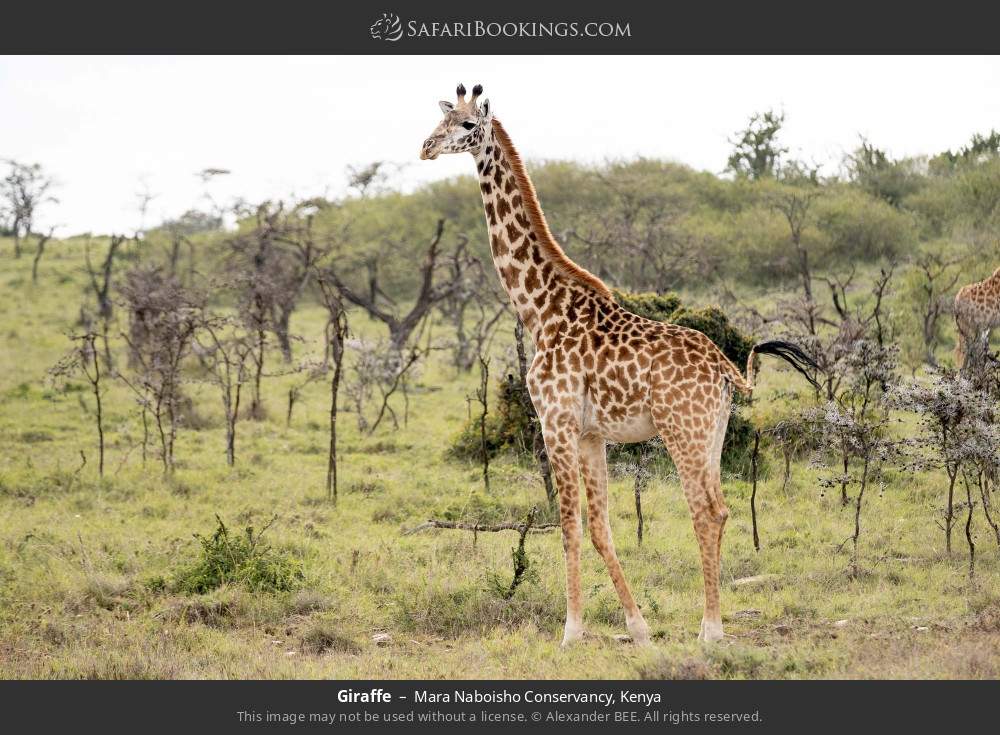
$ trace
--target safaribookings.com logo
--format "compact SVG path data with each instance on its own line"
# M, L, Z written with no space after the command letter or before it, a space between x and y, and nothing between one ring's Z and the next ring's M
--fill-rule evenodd
M392 42L400 39L403 34L402 24L398 15L391 13L383 13L382 17L369 27L372 39Z
M537 21L515 22L457 21L446 22L409 20L404 24L396 13L383 13L381 17L369 27L371 36L374 40L393 42L405 36L409 38L608 38L631 37L630 23L621 21Z

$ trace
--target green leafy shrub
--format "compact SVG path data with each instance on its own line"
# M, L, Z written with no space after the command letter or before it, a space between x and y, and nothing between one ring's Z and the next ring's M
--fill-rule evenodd
M513 575L510 582L506 582L506 576L494 571L488 572L486 577L488 589L502 600L510 600L516 593L519 586L525 583L537 583L540 577L537 567L528 556L525 547L526 540L531 526L534 522L537 512L537 508L533 508L527 515L523 526L519 531L518 546L511 548L511 555L513 567Z
M496 398L492 402L486 420L486 448L488 456L493 457L507 450L517 454L530 455L533 435L531 426L534 416L527 406L523 396L524 389L515 376L508 376L496 382ZM449 447L448 455L455 459L480 461L482 456L482 444L479 416L474 416L465 425Z
M883 259L891 259L912 248L915 232L914 220L910 214L901 211L882 199L847 187L834 187L815 203L816 226L822 237L810 254L813 263L818 267L836 268L843 262L871 262Z
M304 578L302 561L286 551L278 550L260 541L270 524L269 522L259 533L251 526L246 527L242 533L232 535L217 515L218 526L212 536L194 535L201 545L199 557L176 575L174 586L176 591L188 594L201 594L225 585L242 585L254 591L280 592L294 590L299 586Z
M675 293L658 294L650 292L642 293L633 293L616 289L613 293L617 303L629 311L642 317L656 321L670 321L673 314L683 306L680 299Z
M749 472L753 444L754 432L753 424L739 413L734 413L730 417L725 438L721 464L724 471L744 476ZM766 464L765 455L761 455L758 460L759 470Z
M753 341L730 323L726 314L718 306L709 306L697 309L684 306L677 294L631 293L615 289L614 296L618 304L633 313L648 319L675 324L700 331L711 339L735 365L742 370L753 346Z
M513 576L509 581L506 575L496 571L487 571L486 580L488 590L499 598L505 600L511 599L517 591L518 587L525 583L537 583L539 576L539 572L528 556L522 543L517 547L511 547L511 557L513 568Z

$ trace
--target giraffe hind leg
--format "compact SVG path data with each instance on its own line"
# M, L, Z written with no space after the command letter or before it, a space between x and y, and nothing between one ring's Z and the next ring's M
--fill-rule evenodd
M678 471L683 491L689 507L695 534L699 544L704 582L704 609L699 638L703 641L717 641L723 637L720 598L720 565L723 530L729 513L721 494L721 449L729 414L728 389L722 384L719 394L699 407L698 416L692 419L689 397L682 389L653 390L653 413L654 421Z
M717 532L716 549L716 562L718 569L717 575L721 578L721 549L725 526L729 516L729 512L723 497L721 485L721 459L725 437L730 417L731 397L731 387L726 383L723 389L723 400L718 413L711 462L711 476L712 490L716 493L720 519ZM701 640L709 641L722 639L721 610L718 622L718 630L710 629L707 618L703 618Z

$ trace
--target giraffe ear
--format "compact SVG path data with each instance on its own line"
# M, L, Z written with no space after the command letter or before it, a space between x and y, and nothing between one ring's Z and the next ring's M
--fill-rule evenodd
M443 101L439 101L439 106L443 113L446 114L454 110L454 104L450 102L441 100Z
M484 99L480 106L480 116L483 121L488 122L492 119L492 112L490 103L488 99Z

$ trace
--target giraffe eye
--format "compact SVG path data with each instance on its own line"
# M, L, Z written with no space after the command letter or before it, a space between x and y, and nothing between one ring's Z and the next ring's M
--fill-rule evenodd
M467 130L471 130L475 128L476 127L476 123L470 121L466 121L462 123L462 127L466 129Z

